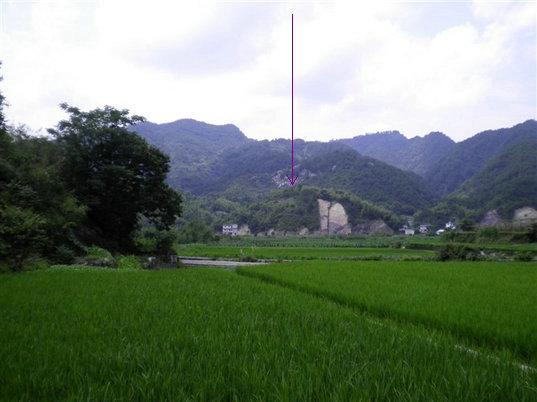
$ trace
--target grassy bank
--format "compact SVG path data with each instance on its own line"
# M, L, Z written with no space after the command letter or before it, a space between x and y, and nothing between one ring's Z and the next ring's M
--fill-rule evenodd
M247 246L239 247L219 246L195 245L177 246L177 254L185 256L202 256L212 258L240 258L249 257L259 259L290 259L294 260L301 259L305 260L312 259L343 259L378 258L431 258L435 256L434 252L425 250L420 250L388 248L362 248L340 247L269 247Z

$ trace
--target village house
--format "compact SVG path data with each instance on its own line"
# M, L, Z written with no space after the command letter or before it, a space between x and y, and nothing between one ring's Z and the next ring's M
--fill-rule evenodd
M225 235L233 236L237 236L239 232L238 224L232 223L234 224L224 224L222 227L222 234Z
M415 229L411 228L410 226L404 225L403 227L399 229L399 232L405 235L414 235L415 233Z
M418 229L420 234L428 234L430 231L431 225L429 224L420 224Z
M455 230L456 228L455 224L451 221L450 221L445 224L445 229L448 230Z

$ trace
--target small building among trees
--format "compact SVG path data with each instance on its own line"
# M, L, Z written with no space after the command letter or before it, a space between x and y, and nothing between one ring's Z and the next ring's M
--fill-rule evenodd
M224 224L222 227L222 234L224 235L237 236L239 232L238 224L233 223L231 224Z

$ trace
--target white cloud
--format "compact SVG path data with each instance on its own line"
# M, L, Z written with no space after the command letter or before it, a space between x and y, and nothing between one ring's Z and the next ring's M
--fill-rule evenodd
M35 128L52 126L62 115L57 106L63 100L86 109L108 104L128 108L158 123L188 117L216 123L234 122L249 136L259 138L286 137L290 135L290 13L295 12L295 130L302 138L327 139L386 129L399 129L409 136L439 129L460 140L483 129L510 125L535 116L535 77L530 74L535 68L535 3L454 3L452 7L459 7L447 27L424 34L417 26L431 15L431 9L420 8L419 3L349 2L342 3L284 4L251 3L103 1L92 3L60 1L39 3L3 3L5 27L0 39L0 48L5 80L2 85L10 104L6 114L13 121L26 123Z

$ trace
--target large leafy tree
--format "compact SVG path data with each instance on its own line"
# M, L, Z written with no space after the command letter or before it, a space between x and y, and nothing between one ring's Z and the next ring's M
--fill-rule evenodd
M73 229L78 226L85 212L85 207L79 203L65 187L59 175L59 168L62 155L60 149L56 143L45 138L27 136L23 128L15 129L7 125L3 114L4 98L0 91L0 266L15 270L21 270L29 257L42 256L58 261L68 261L80 246L74 236Z
M129 115L128 110L119 110L108 106L87 112L83 112L78 108L63 104L60 106L70 115L67 120L60 121L56 128L49 130L56 138L64 153L64 160L62 166L62 175L66 184L83 203L88 206L86 240L117 250L126 250L132 247L132 236L143 216L160 228L167 228L174 223L181 211L181 196L173 190L164 182L169 169L169 158L157 149L129 130L130 125L143 121L142 117Z

